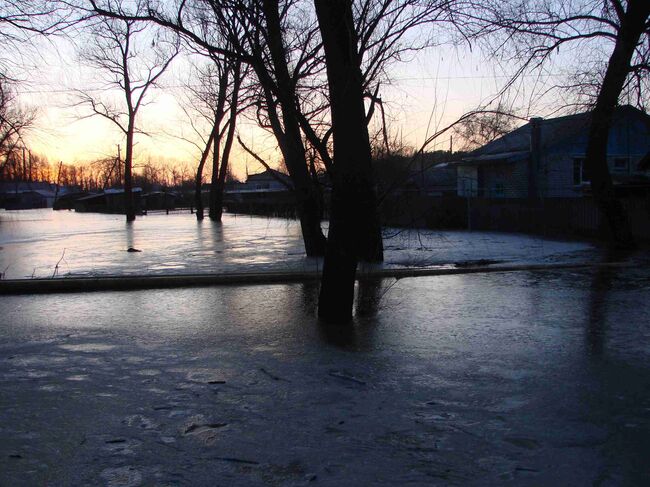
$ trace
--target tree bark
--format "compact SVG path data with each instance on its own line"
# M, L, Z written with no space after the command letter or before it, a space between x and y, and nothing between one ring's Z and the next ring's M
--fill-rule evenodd
M609 133L615 108L627 77L630 71L630 63L636 47L646 28L646 24L650 15L650 0L629 0L627 9L621 21L614 50L611 55L591 119L588 142L585 160L590 170L592 191L597 204L606 222L609 241L616 247L633 247L635 242L624 207L616 196L607 164L607 149Z
M330 225L319 300L319 316L327 322L345 322L351 320L354 295L354 284L358 259L378 258L383 253L371 161L371 150L363 101L362 78L351 0L314 0L325 53L330 99L334 146L334 170Z
M124 175L124 189L125 205L126 221L130 222L135 220L135 213L132 190L132 168L133 150L134 128L132 121L134 116L129 118L129 124L127 129L126 140L125 162Z
M199 221L204 219L204 209L202 197L202 182L203 170L213 142L215 134L218 130L218 127L215 123L211 132L205 147L201 155L195 178L195 195L196 217Z

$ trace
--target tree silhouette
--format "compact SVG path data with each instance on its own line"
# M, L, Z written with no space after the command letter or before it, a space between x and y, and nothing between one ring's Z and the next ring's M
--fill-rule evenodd
M109 121L121 131L125 138L124 181L126 221L134 221L135 213L132 196L132 183L134 138L136 133L143 133L137 126L137 116L140 110L144 106L147 93L158 81L179 51L179 43L174 40L170 41L158 32L152 34L145 23L116 18L101 18L91 27L89 41L82 53L83 57L104 76L104 89L109 90L119 90L123 99L121 103L117 103L95 92L79 90L77 105L85 107L90 110L90 116L99 116ZM119 12L123 12L121 2L117 7Z

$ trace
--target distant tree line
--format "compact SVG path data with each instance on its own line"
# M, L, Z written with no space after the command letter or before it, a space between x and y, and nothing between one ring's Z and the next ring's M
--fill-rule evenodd
M3 156L3 162L0 168L0 182L45 182L69 187L81 191L99 191L109 188L124 188L124 161L113 157L103 158L85 163L75 164L51 163L43 156L33 152L25 147L18 147ZM194 178L193 171L187 165L171 164L167 161L155 163L151 161L137 165L138 172L133 174L133 185L141 188L145 191L162 188L171 188L188 191L194 188Z

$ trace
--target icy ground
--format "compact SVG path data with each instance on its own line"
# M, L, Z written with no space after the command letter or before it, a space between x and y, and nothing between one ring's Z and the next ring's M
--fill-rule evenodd
M190 212L170 214L155 213L139 218L131 225L125 224L123 216L44 210L0 212L0 272L5 272L5 278L18 279L34 277L145 274L201 273L237 271L293 270L316 271L322 263L319 259L305 258L298 222L274 218L225 215L223 224L215 224L207 219L199 224ZM483 259L513 263L575 262L599 260L590 244L579 242L565 242L534 236L499 233L386 229L384 233L385 253L385 266L436 266ZM131 246L142 252L126 252Z
M633 267L572 271L517 272L387 280L359 288L354 325L345 331L321 327L315 317L316 286L298 284L31 296L4 296L0 303L0 486L301 486L449 486L609 486L650 484L650 275L646 260Z

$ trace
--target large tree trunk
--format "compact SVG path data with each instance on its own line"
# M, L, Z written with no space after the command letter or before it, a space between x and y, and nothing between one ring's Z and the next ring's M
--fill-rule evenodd
M209 218L214 221L220 221L221 215L221 208L217 209L219 204L217 196L221 148L221 123L225 115L225 106L229 76L230 75L228 67L224 67L222 75L219 79L219 93L215 113L213 145L212 173L211 178L211 185L209 195Z
M239 98L239 93L241 82L241 63L238 61L234 68L233 77L233 88L230 103L229 118L228 123L229 123L227 135L222 154L221 161L217 183L215 198L214 221L222 221L223 205L223 197L225 186L225 180L228 172L229 160L235 133L237 115Z
M362 78L351 5L350 0L314 0L325 51L331 110L334 146L334 167L332 201L329 232L319 300L319 317L330 322L345 322L351 320L356 268L359 259L381 255L382 247L371 161L371 150L363 101Z
M202 197L202 186L203 170L213 142L215 134L218 130L218 126L215 124L211 132L205 147L202 153L197 169L195 179L195 196L196 216L199 221L204 219L204 209Z
M592 190L598 206L607 223L609 240L617 247L628 247L634 245L634 240L625 211L620 201L616 198L607 163L607 152L608 138L614 111L627 76L630 70L630 64L635 49L650 17L650 0L630 0L619 30L614 50L611 56L592 115L586 154L586 163L590 169Z
M130 222L135 220L135 213L132 190L132 170L133 148L134 129L133 125L130 121L127 129L126 140L125 166L124 173L124 200L126 217L126 221Z
M297 208L307 256L321 256L325 254L326 241L320 226L321 209L319 203L318 191L310 177L298 120L294 83L289 73L285 49L282 39L282 28L280 20L278 0L263 0L263 10L267 26L268 44L275 77L275 94L281 107L283 131L278 120L272 121L273 129L285 161L286 166L294 186ZM269 83L269 74L263 66L257 63L254 67L262 83ZM270 112L274 110L272 100L268 100L268 91L267 98ZM271 119L278 118L269 113Z

